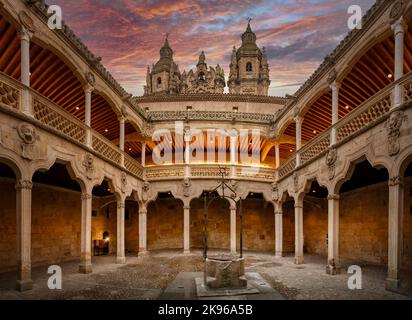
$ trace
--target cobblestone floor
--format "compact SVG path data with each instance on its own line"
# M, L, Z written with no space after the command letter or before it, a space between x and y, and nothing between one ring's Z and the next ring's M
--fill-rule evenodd
M14 290L16 277L14 273L6 273L0 274L0 299L109 299L157 299L180 272L201 272L203 268L203 261L200 251L196 251L186 257L176 251L157 251L144 258L128 257L126 265L116 265L114 256L97 257L93 258L93 273L86 275L77 273L78 267L78 262L65 263L61 265L63 272L63 290L59 291L49 290L47 286L47 267L33 268L34 287L32 291L21 293ZM293 262L293 256L277 258L269 254L246 253L246 272L258 272L275 289L287 299L412 299L412 291L407 291L409 295L393 293L385 290L386 269L383 267L361 264L363 277L363 290L349 290L347 284L349 276L346 272L348 266L357 263L351 262L344 263L341 274L334 276L326 275L325 270L325 258L314 255L305 255L305 264L297 266ZM410 284L410 273L406 284Z

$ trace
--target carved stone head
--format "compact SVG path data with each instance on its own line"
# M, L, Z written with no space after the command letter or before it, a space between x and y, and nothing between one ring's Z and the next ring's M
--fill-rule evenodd
M337 149L333 148L329 150L326 157L326 162L327 166L331 166L334 165L337 159Z
M18 134L25 144L34 144L37 138L36 132L34 127L31 125L27 123L23 123L18 126Z

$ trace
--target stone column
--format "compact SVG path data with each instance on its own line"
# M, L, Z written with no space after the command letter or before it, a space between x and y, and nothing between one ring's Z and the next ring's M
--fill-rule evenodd
M87 132L86 133L86 145L90 147L92 147L92 140L90 128L91 128L91 101L92 91L95 89L89 84L88 85L84 86L85 96L85 123L88 128Z
M386 288L392 290L399 288L399 274L401 258L402 240L403 209L404 203L404 191L402 178L398 176L389 179L389 199L388 206L389 210L388 231L388 277L386 281Z
M236 248L237 246L236 227L236 204L231 204L230 207L230 242L231 254L236 254L237 250Z
M280 145L279 141L276 141L275 144L275 167L277 170L280 166Z
M238 137L230 135L230 160L231 170L231 174L230 174L232 178L235 177L236 173L235 174L236 158L236 150L237 138Z
M188 178L189 178L191 174L190 171L190 152L191 154L190 146L191 136L189 131L186 131L184 138L185 142L185 177Z
M404 21L402 17L396 21L392 26L394 32L395 42L395 49L394 58L395 62L394 67L395 70L394 79L396 81L403 77L404 73L404 35L406 27L406 23ZM397 84L394 90L394 107L401 105L403 101L403 90L401 85Z
M282 203L277 203L279 204L275 204L275 256L278 257L282 257L283 255L283 216Z
M141 159L141 164L143 168L145 168L146 164L146 142L142 142L142 146ZM146 173L145 170L143 170L143 178L145 181L146 177Z
M303 231L303 201L298 201L298 203L295 199L295 264L304 264L303 247L304 240Z
M124 166L124 159L125 141L125 118L122 116L119 121L120 128L119 129L120 134L119 141L119 147L121 150L122 151L121 156L121 161L120 165Z
M339 265L339 195L333 194L329 194L328 197L328 263L326 269L326 273L333 275L338 274L340 270Z
M298 116L294 118L296 125L296 167L300 166L301 162L300 152L299 152L301 148L301 134L303 118L299 116Z
M91 249L92 248L91 241L92 209L92 196L91 192L87 192L82 194L81 198L82 204L81 229L81 251L79 271L81 273L92 273L91 254L92 256Z
M147 255L147 209L144 205L140 204L139 205L139 251L138 256L143 256Z
M16 190L17 236L17 280L16 287L18 291L32 290L31 269L31 216L32 190L33 184L31 180L21 180L15 186Z
M336 144L337 140L336 129L334 126L339 120L339 115L338 111L339 105L339 86L338 84L335 80L330 86L330 87L332 91L332 127L331 131L330 144L332 145Z
M124 264L126 262L125 253L125 202L123 199L117 202L117 252L116 263L120 264Z
M20 33L21 47L21 83L27 87L30 87L30 40L32 35L33 34L23 27ZM23 113L28 114L26 115L32 116L32 111L30 107L30 93L28 89L24 89L22 93L22 109Z
M184 208L184 254L189 254L190 252L190 205L184 205L183 210Z

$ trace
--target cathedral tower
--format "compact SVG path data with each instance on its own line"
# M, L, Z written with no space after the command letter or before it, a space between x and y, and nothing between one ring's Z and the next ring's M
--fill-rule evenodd
M269 73L269 68L265 49L260 50L256 43L256 35L252 30L249 22L246 30L242 37L242 45L237 51L234 46L232 53L230 68L229 83L229 92L233 94L237 94L268 95L268 89L270 84Z
M181 76L177 65L173 60L173 51L170 46L168 40L168 36L166 36L163 47L160 50L160 58L158 62L153 66L151 71L149 66L148 69L146 79L146 85L144 89L145 95L162 94L175 94L179 92L180 80Z

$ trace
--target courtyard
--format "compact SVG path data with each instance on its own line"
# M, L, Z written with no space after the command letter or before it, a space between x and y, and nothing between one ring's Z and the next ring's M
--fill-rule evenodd
M46 267L37 267L33 269L33 291L17 292L15 288L15 272L0 274L0 299L43 300L145 300L167 299L178 300L184 299L189 300L197 299L194 281L186 281L178 288L182 291L170 291L170 286L179 275L189 275L203 271L203 259L199 250L187 255L182 255L181 251L167 250L158 250L150 253L147 257L139 258L132 256L127 256L127 264L121 265L115 263L115 256L102 256L93 258L94 269L92 274L78 274L78 262L72 262L61 264L63 275L63 290L50 290L47 286L48 275ZM246 273L258 273L279 294L278 299L295 300L373 300L406 300L412 297L410 287L412 276L406 274L401 288L403 295L385 290L386 268L369 264L358 264L362 269L362 290L349 290L347 268L352 262L344 260L342 271L339 275L332 276L325 273L325 258L317 255L305 255L305 263L301 265L295 265L293 255L276 259L273 254L246 252ZM257 295L240 296L224 297L224 299L256 299Z

